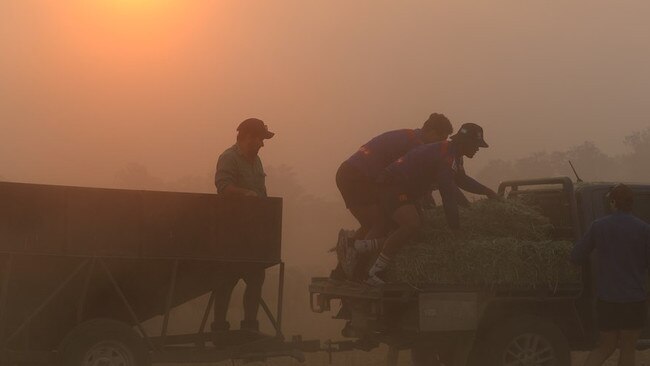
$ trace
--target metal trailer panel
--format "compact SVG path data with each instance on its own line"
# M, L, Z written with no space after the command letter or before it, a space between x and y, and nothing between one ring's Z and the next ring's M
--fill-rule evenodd
M58 186L0 182L0 252L16 252L74 256L93 256L143 258L163 257L208 259L229 262L242 262L276 264L281 261L281 230L282 200L278 198L223 198L213 194L180 193Z
M66 187L61 189L65 192L66 243L65 254L88 256L112 256L139 257L140 235L141 197L142 193L137 191L120 190L77 188Z
M450 331L470 331L478 329L479 317L479 301L477 292L456 293L434 292L428 292L424 293L420 293L418 298L419 310L419 329L423 332Z
M82 257L21 254L0 254L0 280L3 284L2 306L0 306L0 349L4 340L13 349L46 350L57 346L63 337L76 325L90 319L103 318L119 320L135 326L153 317L165 314L167 310L210 292L219 281L228 276L238 276L250 266L268 266L264 264L233 264L223 262L191 259L141 258L88 258ZM195 319L197 328L200 323Z
M36 186L24 184L16 184L0 183L0 251L15 251L38 252L51 254L65 252L66 238L66 223L65 204L66 197L65 190L55 186Z

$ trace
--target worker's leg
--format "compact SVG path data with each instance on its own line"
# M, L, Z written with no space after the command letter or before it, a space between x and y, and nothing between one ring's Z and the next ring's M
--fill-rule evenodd
M357 230L353 239L363 239L372 227L375 218L379 210L374 182L356 167L344 161L339 168L336 175L336 183L344 201L346 206L357 220L361 227Z
M229 324L227 321L227 314L232 293L235 286L239 279L237 276L225 276L213 287L214 304L213 302L214 317L214 321L212 324L212 331L225 331L229 330Z
M419 228L421 224L421 221L417 211L416 206L412 204L408 204L400 207L392 214L392 218L398 225L397 229L386 239L381 253L387 257L393 258L397 253L407 242L411 237Z
M616 349L618 344L619 336L619 331L601 331L600 334L598 347L590 352L584 365L587 366L601 366L613 353Z
M353 243L354 249L361 253L371 252L380 250L385 240L387 221L383 212L378 204L368 205L363 207L363 215L365 216L362 222L362 230L358 231Z
M375 263L371 268L368 276L372 277L386 269L400 249L404 246L413 234L417 231L420 226L420 219L415 205L410 203L401 206L396 209L392 215L392 219L398 224L398 228L386 239L381 252Z
M364 239L385 239L390 231L391 227L391 222L381 210L378 211L379 216L377 218L374 222L373 226L367 234Z
M640 334L640 330L623 330L619 332L620 336L619 340L620 348L620 356L618 366L635 366L636 344L638 340Z
M360 228L355 232L354 240L364 239L375 225L375 224L381 217L381 212L380 208L378 204L372 204L370 205L366 205L360 206L360 205L349 207L350 211L360 224Z
M259 327L257 319L258 311L260 304L262 293L263 284L265 279L265 268L253 269L243 277L244 278L246 285L243 302L244 308L244 319L242 322L242 329L253 330L258 331Z

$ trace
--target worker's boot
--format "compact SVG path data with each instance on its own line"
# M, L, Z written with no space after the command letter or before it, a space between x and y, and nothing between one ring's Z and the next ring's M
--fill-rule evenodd
M354 274L354 269L357 263L357 259L358 255L357 251L354 247L354 240L351 236L352 233L341 228L338 235L337 248L337 258L339 262L340 266L344 273L347 278L352 278Z
M369 275L365 282L368 285L374 287L378 287L384 285L386 282L386 273L383 271L379 272L377 272L371 275Z
M226 347L232 345L232 338L229 331L230 329L230 324L226 321L216 321L211 324L211 331L212 329L211 338L212 342L215 347Z
M264 347L267 345L267 341L269 342L273 342L273 337L260 332L259 329L259 322L256 320L243 320L240 324L240 328L241 336L245 339L245 343L250 343L249 347L253 347L254 350L257 347ZM266 358L262 356L258 356L256 357L248 357L243 359L243 363L246 364L256 362L265 362Z
M379 256L376 261L370 269L368 275L368 277L365 282L369 285L375 287L383 285L388 281L386 280L387 274L387 270L391 262L391 259L382 253Z
M242 320L240 324L240 329L245 331L258 332L259 332L259 322L256 320Z

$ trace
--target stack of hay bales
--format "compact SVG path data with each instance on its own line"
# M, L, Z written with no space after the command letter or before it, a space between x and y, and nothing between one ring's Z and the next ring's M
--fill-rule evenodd
M461 208L460 214L462 231L455 236L449 231L443 209L439 207L423 215L424 224L421 232L410 245L403 248L397 257L389 275L391 282L407 282L413 284L433 283L443 285L468 285L497 287L508 286L519 288L546 288L554 289L561 284L579 282L579 269L568 261L573 242L552 239L553 227L548 219L533 208L519 201L512 200L483 200L475 202L468 208Z

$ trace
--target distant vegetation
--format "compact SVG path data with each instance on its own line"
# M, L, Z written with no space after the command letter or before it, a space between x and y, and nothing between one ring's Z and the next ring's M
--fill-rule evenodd
M646 182L650 181L650 170L648 162L650 161L650 127L642 131L636 132L626 137L623 142L629 151L621 155L611 156L603 152L592 142L585 142L566 151L542 152L533 153L518 159L510 160L493 160L477 174L477 178L495 188L502 180L546 177L553 176L566 176L575 177L568 162L572 162L576 168L581 178L586 181L609 181Z

